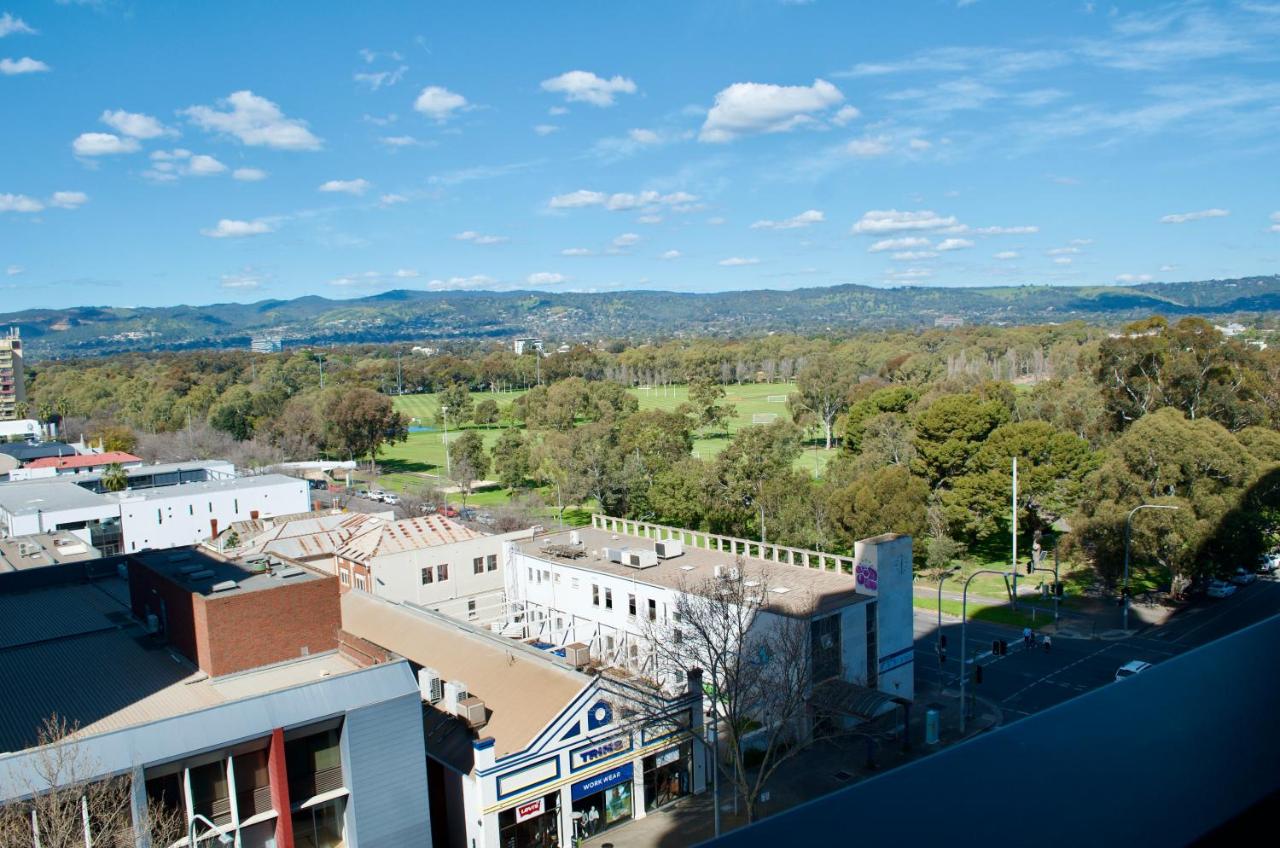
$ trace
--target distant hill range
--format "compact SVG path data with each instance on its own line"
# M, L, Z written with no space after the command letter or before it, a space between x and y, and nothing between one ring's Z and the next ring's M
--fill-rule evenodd
M1064 322L1074 320L1116 323L1156 313L1172 316L1238 317L1280 310L1280 275L1236 279L1123 286L912 287L886 288L850 285L790 290L759 290L701 293L646 291L579 293L397 290L358 299L332 300L317 296L243 304L146 308L84 307L28 310L0 315L0 327L17 325L32 357L64 357L138 350L247 347L254 336L282 337L285 346L506 337L527 334L558 341L622 337L723 336L783 332L839 334L864 328L929 326L942 317L960 318L967 324Z

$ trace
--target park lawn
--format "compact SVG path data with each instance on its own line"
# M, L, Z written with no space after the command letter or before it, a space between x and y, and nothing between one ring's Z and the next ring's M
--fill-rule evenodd
M972 594L967 609L968 619L972 621L980 621L1020 628L1042 626L1052 621L1052 615L1038 610L1034 611L1025 602L1018 611L1010 609L1006 603L975 603ZM962 615L962 605L960 601L942 598L942 614L958 618ZM936 612L939 607L936 598L913 596L913 607Z

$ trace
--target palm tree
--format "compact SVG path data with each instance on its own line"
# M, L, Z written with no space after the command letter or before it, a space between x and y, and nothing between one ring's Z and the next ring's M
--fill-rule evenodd
M101 483L104 489L108 492L121 492L128 488L128 476L123 466L119 463L110 463L104 470L101 479Z

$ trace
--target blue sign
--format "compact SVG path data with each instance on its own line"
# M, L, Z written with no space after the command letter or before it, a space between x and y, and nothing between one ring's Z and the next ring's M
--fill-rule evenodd
M571 793L573 802L595 794L613 786L632 780L633 774L632 763L628 763L572 785Z
M588 712L588 730L594 730L606 726L612 722L612 707L605 701L602 700L595 703Z

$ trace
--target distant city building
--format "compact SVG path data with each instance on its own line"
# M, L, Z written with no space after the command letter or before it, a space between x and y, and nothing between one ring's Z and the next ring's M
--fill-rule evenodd
M19 404L25 404L26 398L22 345L18 330L15 326L9 330L7 335L0 338L0 421L10 421L25 417L25 413L21 413Z
M434 355L438 352L438 348L423 346L413 346L411 349L411 353L415 355L430 356Z
M11 481L80 474L104 471L109 466L118 464L125 468L138 468L144 463L141 458L125 452L112 451L97 454L93 453L68 456L52 456L34 459L25 462L22 468L11 471L8 476Z
M514 353L518 356L524 355L527 351L532 350L542 353L544 349L543 339L534 337L524 337L520 338L516 338L513 343Z
M127 487L123 492L107 492L101 471L0 483L0 538L63 530L85 531L92 545L108 555L198 544L234 521L305 512L310 506L307 481L277 474L237 477L233 464L219 460L126 467Z
M960 327L964 325L964 319L960 317L947 315L937 318L934 322L934 327L951 329Z
M252 338L250 345L251 351L261 353L273 353L282 351L282 339L278 336L262 336Z
M42 435L42 429L39 422L34 419L23 418L0 421L0 442L17 439L29 442L39 440Z
M1246 331L1247 327L1237 322L1232 322L1224 326L1215 325L1215 329L1227 337L1234 337Z
M47 750L39 748L39 731L53 715L76 728L75 773L55 777L78 786L111 777L122 778L123 808L136 825L165 809L184 834L196 815L207 818L237 847L431 846L422 703L410 664L342 634L337 579L302 569L247 569L205 553L184 549L127 557L123 561L76 563L45 569L37 586L24 574L0 574L0 671L8 693L0 733L0 804L22 800L49 778ZM93 832L101 823L87 818L62 845L123 845L116 833ZM160 847L145 835L135 844ZM185 843L170 833L163 845ZM199 845L219 845L211 835Z

